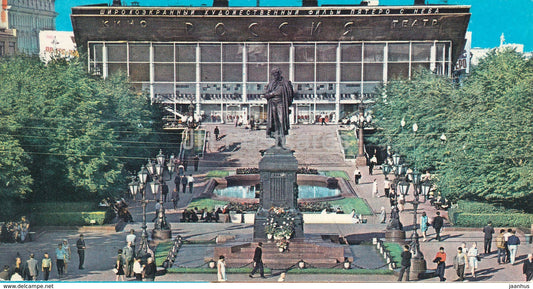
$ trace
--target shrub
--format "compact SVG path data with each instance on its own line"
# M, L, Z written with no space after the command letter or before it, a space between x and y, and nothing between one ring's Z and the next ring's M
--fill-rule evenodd
M33 225L42 226L72 226L95 225L100 225L104 224L106 213L105 211L99 211L95 212L51 212L45 213L39 212L33 214L31 220Z

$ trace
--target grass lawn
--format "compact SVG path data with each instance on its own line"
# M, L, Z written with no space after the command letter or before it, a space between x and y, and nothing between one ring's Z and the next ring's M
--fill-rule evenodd
M229 176L229 171L217 170L214 170L207 172L207 177L210 178L223 178Z
M332 205L333 208L340 207L346 213L350 213L354 208L356 213L357 214L368 215L372 215L373 213L371 209L363 199L359 198L345 198L340 200L331 201L327 202Z
M358 153L358 143L354 130L339 130L339 135L341 139L341 144L344 150L345 158L356 158L356 157Z
M350 180L349 176L348 175L345 171L322 171L323 175L328 176L326 177L342 178L348 181Z
M392 258L392 262L396 263L397 267L399 267L401 263L401 254L403 251L402 247L399 244L390 242L384 242L383 245L386 250L389 251L390 254Z
M208 208L206 209L211 210L218 206L224 206L230 202L224 201L214 200L207 198L202 198L200 199L193 199L188 206L188 208L192 208L196 207L199 209Z
M165 261L169 251L172 247L174 242L172 241L167 241L165 242L159 243L156 248L155 257L155 261L157 266L162 266L163 262Z

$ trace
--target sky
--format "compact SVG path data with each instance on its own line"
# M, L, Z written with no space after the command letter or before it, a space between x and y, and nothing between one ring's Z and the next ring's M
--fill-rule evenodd
M471 17L468 30L472 32L472 47L487 48L493 48L500 45L500 35L504 32L505 43L511 43L524 44L524 52L533 51L533 0L426 0L426 4L448 4L471 5ZM55 0L56 11L59 15L56 20L56 30L61 31L72 31L70 16L70 7L100 3L111 4L113 0ZM141 6L200 6L204 4L208 6L212 5L213 0L137 0ZM301 6L301 0L261 0L261 6ZM319 5L326 4L341 4L351 5L360 3L360 0L318 0ZM380 5L412 5L415 0L380 0ZM229 0L229 6L256 6L256 0ZM122 0L123 4L129 5L133 0Z

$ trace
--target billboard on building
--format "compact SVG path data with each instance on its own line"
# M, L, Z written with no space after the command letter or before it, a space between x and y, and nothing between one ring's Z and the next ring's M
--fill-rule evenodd
M64 58L68 60L78 56L77 47L74 38L74 33L67 31L50 31L40 31L39 37L40 41L40 56L41 60L45 63L49 61L53 58Z
M456 65L454 70L457 74L457 72L464 73L470 73L471 56L471 48L472 32L468 31L465 35L466 42L465 43L464 49L462 53L457 60Z

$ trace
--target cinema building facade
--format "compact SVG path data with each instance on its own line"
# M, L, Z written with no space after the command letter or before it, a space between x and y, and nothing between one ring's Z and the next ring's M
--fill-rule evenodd
M463 49L465 35L470 16L469 6L440 5L419 5L415 6L343 6L299 7L176 7L84 6L72 8L72 22L79 51L87 51L89 71L105 78L118 71L126 72L136 89L148 92L153 102L162 102L170 116L179 118L191 103L195 104L196 112L204 117L204 121L233 122L237 116L245 120L252 118L257 121L265 118L266 101L261 98L273 67L280 67L285 78L292 80L296 94L291 113L291 122L312 123L320 116L327 116L328 120L334 122L356 110L361 100L371 101L379 85L393 79L410 77L417 69L426 68L440 75L451 76L454 64Z

